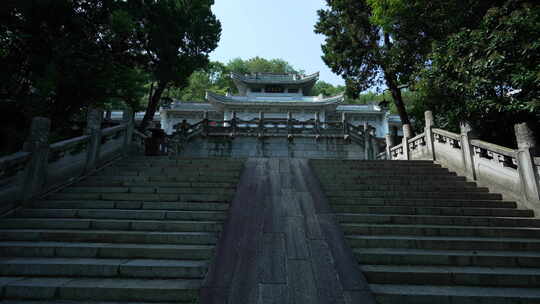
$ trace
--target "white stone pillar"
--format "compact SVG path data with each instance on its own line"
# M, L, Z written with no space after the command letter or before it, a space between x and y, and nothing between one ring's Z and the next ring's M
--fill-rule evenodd
M518 167L522 188L522 195L524 199L535 207L535 210L540 210L540 178L536 173L534 159L536 144L533 132L526 123L521 123L514 126L516 138L518 146L517 159Z
M403 136L402 145L404 157L405 160L410 160L410 156L409 145L408 147L409 140L412 136L412 130L410 125L408 124L404 124L403 127Z
M126 127L123 146L123 153L125 157L129 152L133 137L134 129L134 120L133 111L130 109L132 108L128 108L123 111L123 123L124 123ZM162 115L162 119L163 121L163 117Z
M87 156L86 163L85 172L89 172L95 169L98 164L100 155L101 137L101 125L103 117L103 110L99 109L92 108L88 110L87 117L87 125L85 130L85 134L90 136L90 138L87 147Z
M470 142L470 140L477 138L471 126L468 122L460 122L460 131L461 147L463 163L463 167L466 177L472 180L476 180L476 172L474 160L474 152Z
M433 126L434 128L434 120L433 115L431 111L426 111L425 114L425 136L426 144L428 151L428 158L432 160L436 160L436 158L434 148L434 137L432 131Z
M388 133L385 137L386 143L386 150L387 160L392 160L392 156L391 149L394 145L393 137L389 134Z
M46 183L48 162L49 146L49 138L51 123L49 119L41 117L35 117L32 121L29 137L23 146L23 151L30 153L30 158L27 164L22 178L20 198L23 203L27 203L32 198L42 192Z

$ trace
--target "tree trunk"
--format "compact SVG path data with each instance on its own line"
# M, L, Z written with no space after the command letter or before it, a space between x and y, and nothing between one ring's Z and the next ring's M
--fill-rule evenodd
M386 69L385 64L381 65L384 75L388 87L391 93L394 103L396 107L401 120L402 124L409 124L410 126L410 121L407 113L405 107L402 97L401 90L398 86L397 79L394 74L393 74ZM384 35L384 47L388 52L393 46L389 34L385 32Z
M151 96L146 110L145 115L138 129L142 132L147 128L149 124L153 119L156 111L157 111L161 97L162 94L166 88L166 84L161 82L158 82L158 86L157 87Z
M385 77L387 85L390 91L395 105L401 120L402 124L410 124L410 121L408 115L406 111L401 92L401 90L398 86L396 81L393 76L389 75L390 74L385 73Z

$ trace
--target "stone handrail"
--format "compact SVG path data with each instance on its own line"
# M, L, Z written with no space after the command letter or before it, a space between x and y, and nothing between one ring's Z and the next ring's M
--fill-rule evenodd
M432 131L435 134L442 135L440 136L446 137L451 139L460 140L460 135L455 133L451 132L441 129L433 128Z
M514 158L517 156L517 150L512 149L483 141L482 140L472 139L470 142L472 146L492 152L502 155Z
M518 144L518 149L512 149L476 139L474 133L469 124L462 122L460 135L455 133L433 127L433 117L430 111L426 111L426 131L410 139L410 129L409 125L404 125L404 136L402 144L393 146L389 134L387 138L386 158L396 160L433 160L440 164L478 184L486 187L495 192L501 193L509 199L518 201L522 206L536 210L540 215L540 157L534 157L534 137L526 124L516 124L516 136Z
M31 154L28 152L18 152L11 155L5 156L0 158L0 185L6 179L15 176L18 172L22 170L30 158Z
M51 144L48 143L49 139L50 120L38 117L33 120L30 134L24 145L24 151L0 158L0 214L5 212L23 203L33 199L51 190L74 181L90 173L110 161L128 153L133 141L133 117L130 111L126 111L124 124L104 129L100 129L103 119L103 111L96 109L90 109L87 116L87 126L85 130L85 135Z

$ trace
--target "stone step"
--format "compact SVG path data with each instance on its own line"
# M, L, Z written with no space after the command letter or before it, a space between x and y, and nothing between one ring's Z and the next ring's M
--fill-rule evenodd
M332 173L341 174L346 175L354 173L373 172L384 172L394 176L393 172L400 172L404 174L409 173L442 172L451 172L446 168L439 166L378 166L374 165L372 166L339 166L315 167L319 174Z
M444 216L422 215L399 215L363 214L348 214L343 216L337 215L338 220L342 222L353 223L378 224L398 224L421 225L445 225L468 226L508 227L540 227L540 220L535 218L503 217L466 216Z
M137 170L149 168L174 168L180 170L218 170L239 171L243 169L243 164L231 164L218 162L202 164L179 164L175 162L152 163L146 162L139 163L127 162L118 162L113 165L115 168L128 169L135 169Z
M540 303L540 289L536 288L513 288L491 287L448 286L416 285L370 284L370 289L375 295L378 304L417 304L426 303L449 304L461 303L480 304L492 303L501 304L533 304Z
M109 209L160 210L173 210L196 211L227 211L230 205L227 203L187 202L156 202L126 201L109 201L93 200L77 201L61 200L57 201L51 200L45 200L32 203L31 207L41 209L45 208L50 209Z
M153 302L168 301L193 303L198 300L198 290L201 285L201 280L185 279L129 279L107 278L69 278L65 277L51 278L36 277L34 278L22 278L16 278L10 282L3 284L4 298L11 299L56 300L113 301L132 301L136 302L147 301ZM8 281L4 278L0 278L0 281Z
M89 176L84 179L84 181L95 182L101 182L105 183L110 182L132 182L136 183L157 182L168 182L197 184L200 183L232 183L237 184L239 179L219 176L195 176L191 177L181 176L167 176L163 175L155 176L131 176L111 175L107 176L95 175L93 176Z
M428 192L432 192L436 191L443 192L489 192L488 188L477 187L474 185L450 185L446 184L442 185L429 185L425 184L423 185L419 184L415 185L402 185L400 184L392 185L360 184L346 185L326 185L322 188L329 194L334 193L346 192L371 191L405 191Z
M401 284L424 285L471 286L532 287L536 287L540 286L540 268L518 268L496 267L479 267L463 266L459 267L447 266L422 266L416 265L412 266L394 265L362 265L361 270L366 276L370 284Z
M0 302L2 304L73 304L77 303L94 304L121 304L126 302L122 302L96 301L92 301L76 302L68 300L48 300L44 301L22 300L4 300ZM157 302L148 302L130 301L129 304L176 304L179 302L165 302L161 301Z
M482 200L489 199L502 199L502 195L495 193L469 192L430 192L398 191L342 191L337 193L327 194L331 202L340 201L346 201L359 200L369 198L384 198L388 197L405 198L430 198L453 199L478 199Z
M34 218L10 218L0 221L0 229L69 229L92 230L112 230L135 231L151 231L174 232L218 232L222 230L222 222L192 221L157 221L125 220L85 219L49 218L38 219Z
M347 186L352 185L350 186L361 184L361 185L368 184L383 185L387 184L408 185L413 185L434 184L438 185L443 184L452 184L458 182L466 182L466 178L464 177L449 175L430 175L428 180L417 176L411 179L409 175L404 175L386 176L382 175L380 176L366 176L351 178L329 177L323 177L319 176L319 180L325 185L338 183Z
M143 181L101 181L85 180L76 184L76 187L143 187L166 188L186 188L209 189L217 188L220 189L235 189L237 184L232 182L213 182L215 183L207 182L173 182Z
M167 260L145 259L105 259L83 258L53 258L8 257L4 258L0 258L0 276L52 277L56 276L65 277L101 277L134 278L181 278L202 279L207 271L208 264L206 261L188 260Z
M355 213L339 213L337 215L340 220L345 222L350 215L353 220L356 213L365 214L392 214L396 215L400 214L407 215L426 215L449 216L485 216L508 217L534 217L534 211L527 209L499 208L481 208L469 207L465 208L447 207L423 207L401 206L371 206L355 205Z
M504 251L457 250L433 250L381 248L356 248L353 252L359 262L364 264L395 265L430 265L453 266L471 266L494 267L535 267L540 268L540 253L536 252Z
M359 224L342 224L341 227L346 235L408 235L431 236L464 236L487 237L507 237L530 238L540 238L540 228L520 227L494 227L472 226L457 226L453 225L449 226L439 225L387 225Z
M540 249L540 239L520 238L508 238L496 237L492 238L484 237L448 237L436 236L436 237L388 235L384 236L346 236L347 242L354 248L394 248L417 249L452 250L497 250L520 251L534 251L538 252Z
M384 176L402 178L425 178L426 176L449 177L456 176L456 173L448 171L447 169L435 170L432 169L428 170L402 171L398 170L388 171L383 170L345 171L341 171L337 170L333 171L325 171L318 174L321 180L330 179L335 179L337 178L346 180L359 178L372 177Z
M475 208L504 208L513 209L517 208L517 203L509 201L487 200L471 200L469 201L459 200L411 199L410 200L404 199L371 199L362 201L362 204L357 203L342 204L334 203L331 205L333 210L338 213L360 213L360 210L363 210L365 206L399 206L422 207L436 207Z
M181 187L153 187L149 186L137 187L100 187L102 186L94 187L83 187L73 186L65 189L60 193L70 193L83 194L90 193L99 194L122 193L145 194L211 194L229 196L233 196L235 192L235 189L212 188L203 188Z
M428 166L439 165L432 161L426 160L407 160L409 161L401 160L384 161L378 160L346 160L348 159L340 160L313 159L310 159L309 163L318 166L329 166L352 165L367 165L384 166L382 165L391 166L420 166L424 165Z
M185 171L177 169L165 168L155 168L151 167L142 169L132 169L134 170L122 169L113 167L109 167L95 173L94 175L105 176L114 176L118 175L123 176L161 176L190 177L205 176L209 175L213 176L217 176L225 178L239 178L240 174L239 170L232 171L216 170L212 169L204 170L187 170Z
M0 243L0 256L9 257L19 256L20 257L69 257L92 258L109 258L172 259L204 260L213 258L214 249L214 245L181 245L159 244L129 244L107 243L94 243L88 242L84 243L72 242L52 242L42 241L36 242L14 241L4 241Z
M121 164L172 164L191 165L189 164L200 166L215 164L236 165L242 165L245 163L245 159L219 158L184 158L172 157L160 159L153 157L141 157L131 156L128 158L122 159L117 162Z
M90 242L123 243L142 244L174 244L197 245L215 245L218 237L216 233L200 232L159 232L137 231L122 231L100 230L71 230L65 229L61 230L49 229L0 229L0 241L49 241Z
M143 220L179 220L192 221L196 220L209 221L223 221L226 217L226 213L221 211L182 211L160 210L128 210L116 209L112 210L108 209L103 210L101 209L21 209L16 212L16 216L23 217L52 218L72 218L95 219L120 219Z
M55 193L47 196L47 199L52 200L93 200L116 201L132 201L147 202L151 201L156 202L231 202L233 195L200 194L159 194L137 193L103 193L105 194L97 193Z
M360 186L349 187L351 188L334 189L324 188L327 195L331 197L340 196L361 196L367 193L371 194L373 193L384 192L396 195L400 193L405 193L405 195L412 192L414 196L417 193L436 193L445 195L450 194L452 195L458 193L458 194L481 193L489 193L489 189L481 187L460 188L425 186L412 186L408 185L402 186L376 186L372 185Z

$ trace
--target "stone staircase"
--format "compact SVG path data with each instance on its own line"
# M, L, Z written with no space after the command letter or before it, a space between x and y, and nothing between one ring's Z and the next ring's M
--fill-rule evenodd
M540 220L534 218L531 210L518 209L515 202L501 200L501 195L488 192L487 188L481 188L430 161L350 161L312 160L311 165L316 172L348 242L362 269L378 302L382 304L431 303L445 304L454 303L540 303Z
M121 161L61 191L16 211L12 216L0 220L0 282L2 303L22 303L70 301L69 303L116 302L142 303L146 302L175 303L181 302L196 303L202 281L214 256L214 249L243 167L243 160L217 159L175 159L164 157L133 157Z

